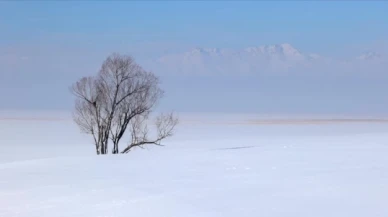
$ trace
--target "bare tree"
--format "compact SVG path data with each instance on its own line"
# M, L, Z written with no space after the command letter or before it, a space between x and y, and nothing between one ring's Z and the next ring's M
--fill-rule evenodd
M107 58L103 63L97 76L82 78L72 86L72 92L77 98L75 104L74 120L83 132L93 136L97 154L108 154L109 141L113 143L112 154L124 153L128 153L131 148L138 147L148 144L160 145L161 140L171 136L174 128L178 122L177 118L172 114L166 115L162 115L156 119L156 123L157 137L153 140L149 140L148 135L148 128L146 123L149 118L151 113L163 95L163 91L159 87L159 80L153 73L145 71L134 60L131 56L121 55L114 53ZM119 149L119 144L126 132L130 133L132 139L126 147L121 152Z

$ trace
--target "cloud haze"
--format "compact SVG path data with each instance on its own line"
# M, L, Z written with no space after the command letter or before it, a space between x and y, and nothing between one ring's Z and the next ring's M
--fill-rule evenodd
M174 109L178 111L201 112L248 112L271 113L371 113L384 114L388 103L386 95L388 78L385 52L358 53L343 59L324 57L318 54L307 54L289 44L279 44L277 45L262 45L234 50L228 49L212 49L198 48L179 53L172 53L148 59L144 58L138 61L147 69L151 69L161 77L163 87L166 91L166 95L159 109ZM85 47L50 46L23 47L4 50L0 53L1 87L1 109L72 109L72 97L67 89L71 83L82 76L96 73L102 61L110 53L101 49L94 52Z

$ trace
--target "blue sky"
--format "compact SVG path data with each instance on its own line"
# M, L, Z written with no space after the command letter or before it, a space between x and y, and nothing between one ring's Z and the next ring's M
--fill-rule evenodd
M71 99L66 88L78 77L92 73L97 70L103 58L113 51L129 52L141 60L148 57L155 57L168 53L182 51L195 47L210 47L239 48L287 42L304 51L333 56L349 55L373 48L378 49L387 44L388 32L388 2L383 1L237 1L117 1L0 1L0 56L1 94L0 109L71 109ZM254 105L247 99L246 106L228 105L228 98L222 106L217 107L217 103L209 103L212 107L198 106L203 100L211 102L212 98L204 99L203 95L196 95L194 82L191 90L186 89L186 97L175 93L180 92L185 88L180 82L186 78L170 78L166 82L171 93L166 108L175 108L186 110L216 111L231 107L232 111L260 111L259 103ZM236 89L248 91L247 98L254 98L257 92L263 93L269 89L250 91L244 89L243 80L241 86ZM218 90L209 90L220 95L217 91L229 86L227 79L219 78ZM356 105L342 101L343 112L349 111ZM274 81L273 94L281 96L283 92L275 85L280 82ZM375 111L384 111L378 105L382 98L375 98ZM290 99L286 97L280 104L285 108ZM204 78L194 78L198 85L205 82ZM183 103L181 102L190 95L194 101ZM370 95L366 94L365 99L377 96L371 90ZM267 105L267 110L274 109L277 105L273 103L273 107ZM382 81L372 81L368 89L373 89L373 83ZM356 91L356 82L351 86ZM19 60L29 59L28 63ZM312 111L315 104L311 102ZM365 102L360 100L359 106ZM325 95L329 100L331 95Z
M2 1L0 5L0 23L3 29L0 40L2 44L17 43L43 43L48 41L57 42L63 38L78 43L91 39L107 44L116 45L122 43L138 45L152 43L169 44L174 43L178 46L232 47L240 47L287 42L307 51L330 53L328 48L348 46L355 44L366 44L385 39L388 35L388 3L384 1L248 1L239 2L227 1L146 1L141 2L131 1L40 1L26 1L14 2Z

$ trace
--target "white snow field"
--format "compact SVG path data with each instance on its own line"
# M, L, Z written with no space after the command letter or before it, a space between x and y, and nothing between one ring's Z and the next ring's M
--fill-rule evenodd
M245 116L232 115L182 116L174 138L165 141L165 147L150 146L146 149L137 149L126 155L95 156L93 147L88 137L80 133L70 119L54 113L37 115L35 119L27 115L18 118L1 113L0 123L0 217L209 217L388 217L388 123L383 121L329 121L323 122L305 121L255 122Z

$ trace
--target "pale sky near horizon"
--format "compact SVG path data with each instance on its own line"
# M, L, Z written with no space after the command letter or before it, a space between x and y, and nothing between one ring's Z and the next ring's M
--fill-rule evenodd
M165 54L186 51L194 47L215 47L239 49L245 47L284 43L288 43L305 52L317 53L333 57L356 56L363 52L371 50L385 54L388 49L388 2L384 1L236 1L92 1L0 1L0 109L41 109L45 110L72 109L72 98L67 89L78 77L95 73L106 56L113 52L123 52L132 54L141 62L148 58L155 58ZM245 77L229 78L221 75L212 77L176 75L165 75L161 72L156 72L164 79L163 86L166 90L166 97L161 105L161 109L196 112L218 112L331 113L388 113L388 90L386 83L388 76L381 78L351 76L338 78L329 77L308 78L289 75L286 77L274 79L255 77L256 81Z

